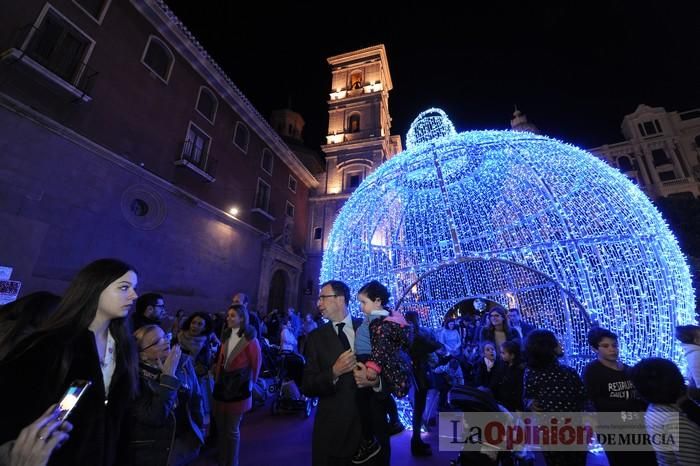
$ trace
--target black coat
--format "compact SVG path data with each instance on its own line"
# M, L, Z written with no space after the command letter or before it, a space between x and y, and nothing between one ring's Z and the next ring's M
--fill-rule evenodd
M442 345L437 341L427 329L420 327L415 333L409 352L413 365L417 389L422 390L428 390L431 386L430 368L428 364L428 355L440 349Z
M185 438L195 437L204 443L202 395L192 362L183 355L175 377L163 374L159 370L140 363L140 392L137 398L130 403L127 410L118 464L126 466L166 466L175 446ZM190 454L197 454L193 445Z
M124 442L120 451L119 464L133 466L164 466L168 464L168 460L174 444L177 424L175 413L175 405L180 384L177 378L161 374L157 380L140 377L140 395L130 404L125 421Z
M306 363L303 376L302 391L307 396L320 398L315 416L312 438L312 466L334 466L340 463L333 458L345 458L349 460L357 451L361 438L360 419L356 402L357 387L352 373L343 374L334 385L333 381L332 366L343 351L342 345L331 323L327 323L310 333L306 341L305 352ZM371 398L373 414L376 414L374 421L375 434L383 448L377 460L366 464L389 464L390 446L387 430L386 411L380 397L385 393ZM362 321L353 318L353 325L356 331Z
M501 381L504 375L505 364L500 359L494 360L494 364L490 371L488 369L482 357L475 365L473 369L473 382L476 387L481 386L489 388L495 396L495 388Z
M480 334L480 342L482 343L485 341L490 341L495 343L495 332L494 328L489 325L482 327ZM506 341L511 341L516 340L520 341L520 337L516 330L509 328L509 330L506 334Z
M106 398L102 374L93 332L86 330L71 342L66 343L56 338L48 337L17 358L11 358L0 363L0 408L3 414L0 423L0 444L16 438L21 430L39 417L50 405L58 402L71 382L76 379L92 380L92 385L84 394L70 415L69 420L74 427L67 442L51 456L50 465L72 465L109 466L114 464L122 418L128 401L129 391L129 379L126 369L118 362L113 375L108 398ZM64 352L73 353L72 361L63 380L58 381Z
M496 379L496 383L492 389L497 400L510 411L524 411L523 400L523 378L525 369L523 364L515 364L511 366L503 364L501 372L502 376Z

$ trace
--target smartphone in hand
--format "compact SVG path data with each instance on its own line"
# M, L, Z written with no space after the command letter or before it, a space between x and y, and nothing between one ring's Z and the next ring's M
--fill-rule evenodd
M76 405L81 397L92 384L92 381L79 379L73 381L70 385L59 403L59 408L58 406L59 413L57 420L61 421L65 420Z

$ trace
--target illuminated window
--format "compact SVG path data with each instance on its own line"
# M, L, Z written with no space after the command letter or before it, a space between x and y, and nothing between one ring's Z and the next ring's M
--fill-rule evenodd
M358 89L362 88L362 72L360 71L356 71L351 74L350 83L350 89Z

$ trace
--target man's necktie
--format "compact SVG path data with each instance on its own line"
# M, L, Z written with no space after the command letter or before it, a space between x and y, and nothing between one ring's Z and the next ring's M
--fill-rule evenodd
M338 337L341 342L344 351L346 351L351 348L349 341L347 336L343 330L345 323L340 323L336 324L337 329Z

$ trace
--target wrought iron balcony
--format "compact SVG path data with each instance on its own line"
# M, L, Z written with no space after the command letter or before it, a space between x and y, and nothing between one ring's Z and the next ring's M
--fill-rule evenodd
M11 64L22 63L33 69L50 81L67 90L78 98L87 101L91 100L89 96L98 75L97 71L88 66L83 60L92 43L66 25L57 20L50 21L46 20L40 28L29 24L14 31L12 42L12 48L3 52L1 58Z
M185 166L196 172L210 182L215 181L215 171L217 163L217 159L211 157L208 151L208 145L204 146L197 144L192 140L186 140L183 144L180 156L175 162L176 165Z

